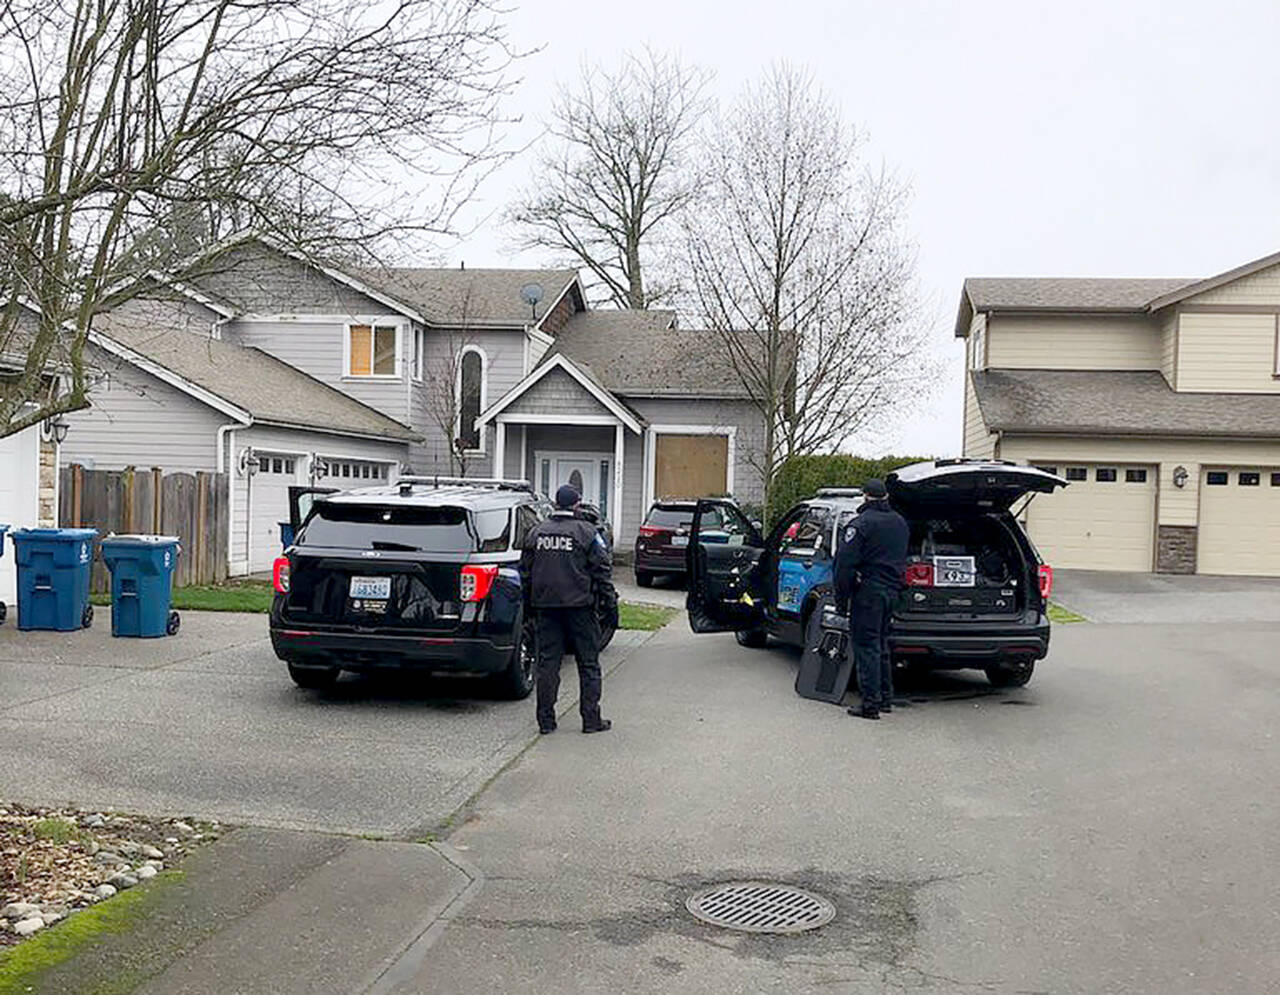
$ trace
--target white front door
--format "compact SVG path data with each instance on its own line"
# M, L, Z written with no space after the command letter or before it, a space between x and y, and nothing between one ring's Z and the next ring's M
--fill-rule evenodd
M564 453L540 452L535 455L538 479L537 487L553 500L558 487L568 484L578 490L584 501L600 507L604 519L612 519L611 489L613 456L606 453Z
M32 427L0 439L0 525L8 525L11 529L35 527L38 523L39 507L39 427ZM16 600L16 576L12 541L6 537L0 556L0 600L12 606Z

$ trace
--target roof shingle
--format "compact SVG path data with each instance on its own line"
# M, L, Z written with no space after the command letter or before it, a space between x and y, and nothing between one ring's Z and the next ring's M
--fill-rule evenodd
M532 312L521 296L521 288L530 283L540 284L545 293L536 313L540 319L578 275L573 269L490 269L386 268L355 270L353 275L419 311L431 324L456 326L470 324L518 327L530 322Z
M980 409L988 429L1029 433L1155 436L1280 437L1280 395L1175 392L1158 371L1087 371L987 370L970 373Z

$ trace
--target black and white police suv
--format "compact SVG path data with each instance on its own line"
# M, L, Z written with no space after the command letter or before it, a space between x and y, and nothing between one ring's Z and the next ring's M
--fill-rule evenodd
M1021 502L1067 485L1064 479L1037 468L1005 462L956 459L918 463L889 474L886 481L891 503L907 520L911 529L908 562L890 633L891 649L896 665L935 669L981 668L994 685L1024 686L1048 651L1050 628L1047 612L1053 574L1017 521ZM859 492L828 489L790 509L767 537L728 499L699 500L689 534L687 611L694 632L736 631L742 645L765 646L769 636L801 647L816 645L821 636L822 609L832 601L832 567L840 532L851 521L861 500Z
M549 514L550 506L524 481L410 477L392 485L341 492L304 488L291 489L291 516L297 529L294 542L275 563L270 630L273 648L299 687L320 689L331 685L342 670L359 671L396 668L486 676L499 696L525 698L533 687L534 646L524 615L519 560L522 537Z

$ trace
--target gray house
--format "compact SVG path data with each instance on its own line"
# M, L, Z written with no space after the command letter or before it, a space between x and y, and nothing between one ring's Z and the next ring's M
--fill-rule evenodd
M267 570L279 547L275 522L285 516L289 484L359 486L405 473L526 476L544 493L571 481L611 519L621 544L630 543L652 498L732 492L745 501L760 501L762 486L753 462L763 436L760 415L745 397L709 335L677 329L673 312L590 311L576 271L504 269L337 269L261 243L250 243L179 279L157 280L154 292L105 316L95 327L93 350L99 376L90 411L74 415L63 458L105 468L156 466L176 470L224 470L231 475L231 573Z

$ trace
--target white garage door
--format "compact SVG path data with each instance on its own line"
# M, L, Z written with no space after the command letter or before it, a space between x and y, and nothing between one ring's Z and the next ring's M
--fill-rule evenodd
M1150 572L1153 568L1157 472L1155 466L1103 464L1078 465L1055 465L1042 462L1036 464L1069 479L1069 486L1050 495L1038 495L1027 509L1026 529L1047 563L1056 568Z
M1280 467L1236 468L1205 468L1201 473L1200 522L1198 536L1197 571L1203 574L1280 576Z
M316 481L316 486L333 487L345 490L373 486L387 482L389 477L389 464L349 459L323 458L320 463L320 469Z
M289 519L288 488L300 482L299 473L304 460L294 455L256 451L257 470L252 477L249 565L250 572L269 571L282 550L279 523Z
M0 439L0 524L8 525L12 528L37 526L39 510L38 496L39 478L39 429L34 427ZM5 537L3 554L0 558L0 600L12 607L16 601L15 572L12 541Z

